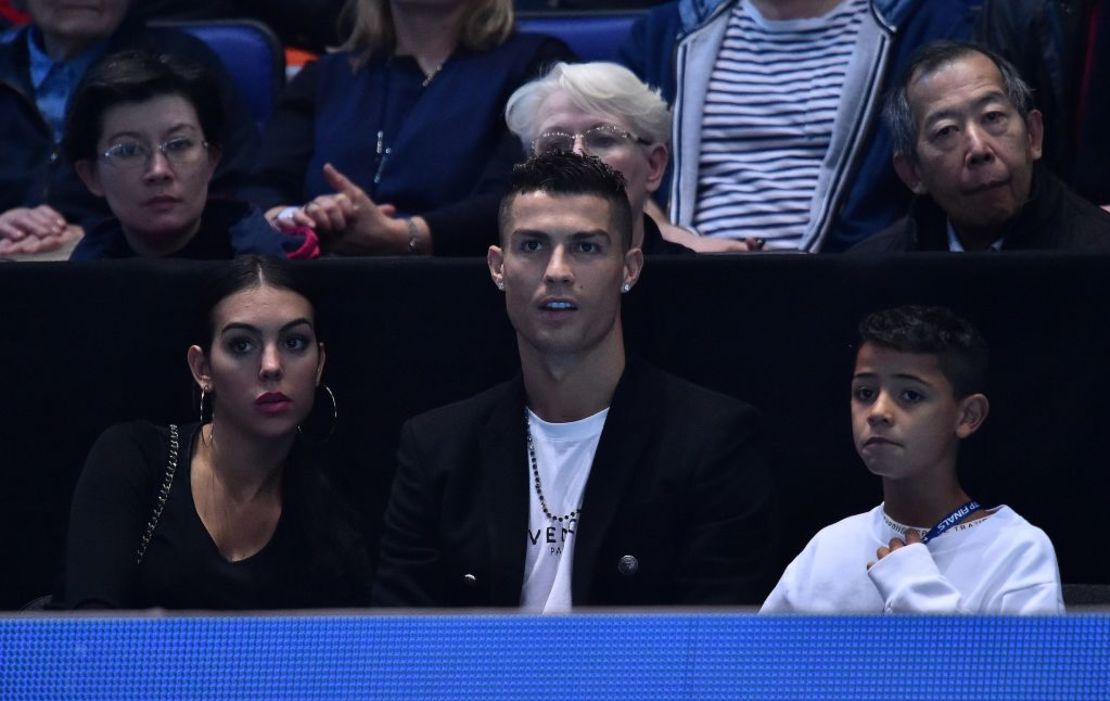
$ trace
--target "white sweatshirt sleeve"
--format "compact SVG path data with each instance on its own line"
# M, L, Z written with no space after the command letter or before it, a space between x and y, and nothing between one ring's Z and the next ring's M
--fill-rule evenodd
M999 552L981 554L974 565L977 578L983 585L969 600L967 591L962 594L939 570L927 546L917 543L902 547L876 563L867 573L883 600L885 612L1025 614L1051 613L1056 614L1064 612L1059 575L1051 542L1040 532L1021 534Z
M868 571L868 575L878 590L884 602L884 613L972 613L965 606L960 593L952 583L941 574L926 546L921 543L914 543L895 550L874 564Z

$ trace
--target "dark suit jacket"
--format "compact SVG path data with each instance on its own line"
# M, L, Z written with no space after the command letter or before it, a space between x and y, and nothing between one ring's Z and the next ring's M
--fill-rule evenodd
M758 604L775 573L768 572L776 539L771 516L771 485L757 430L757 414L752 407L634 361L629 363L616 389L584 493L576 534L572 581L573 605ZM373 596L375 604L390 606L519 606L523 583L531 485L526 452L523 381L518 377L472 398L427 413L405 423L400 439L399 466L385 520L380 563ZM639 564L633 573L617 565L628 554Z
M1046 168L1038 166L1035 171L1029 200L1007 228L1001 250L1079 250L1091 252L1110 252L1110 215L1078 196ZM884 230L862 241L849 250L849 254L874 254L921 251L948 251L947 215L929 196L915 198L908 216Z

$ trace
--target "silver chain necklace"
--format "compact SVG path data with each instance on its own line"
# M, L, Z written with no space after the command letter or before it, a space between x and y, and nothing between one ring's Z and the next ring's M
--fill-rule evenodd
M575 520L581 513L581 508L572 511L562 516L555 516L550 510L547 504L543 493L533 441L529 413L526 407L524 413L526 426L527 448L534 480L534 484L541 508L547 518L553 522L561 522Z
M421 84L422 88L426 88L438 74L442 69L444 65L444 62L441 62L431 70L431 72L427 73L424 79Z

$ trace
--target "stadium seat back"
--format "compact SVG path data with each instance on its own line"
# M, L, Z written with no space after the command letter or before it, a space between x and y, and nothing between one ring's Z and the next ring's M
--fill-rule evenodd
M188 32L205 43L221 60L241 91L257 124L262 127L271 114L285 79L285 60L282 45L274 33L263 23L247 19L220 21L216 20L200 22L172 21L153 23L159 26L173 27Z
M643 14L639 11L624 12L574 13L522 13L517 20L518 30L554 36L563 40L583 62L594 61L612 61L616 59L618 49L627 37L635 21Z

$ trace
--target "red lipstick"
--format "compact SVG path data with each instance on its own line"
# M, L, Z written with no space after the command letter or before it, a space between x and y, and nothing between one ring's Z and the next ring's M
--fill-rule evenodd
M285 395L279 392L267 392L256 398L255 403L256 409L264 413L271 414L278 414L286 411L292 406L292 401Z

